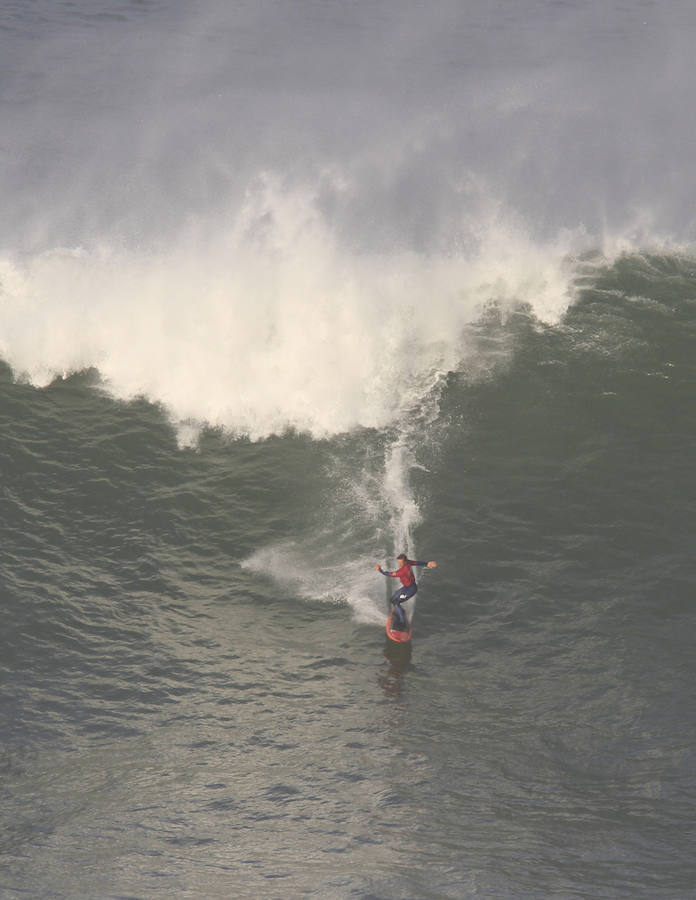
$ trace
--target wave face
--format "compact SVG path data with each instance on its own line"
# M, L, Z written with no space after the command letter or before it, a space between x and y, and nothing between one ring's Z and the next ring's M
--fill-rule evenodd
M294 432L254 442L205 428L194 447L181 447L163 409L144 400L114 404L92 372L59 379L44 389L16 382L4 367L0 379L0 449L5 499L1 528L3 774L7 794L0 820L4 893L29 889L39 896L137 894L144 879L157 878L152 895L194 884L208 896L272 896L278 876L298 892L341 883L362 894L519 896L520 884L528 894L687 896L694 875L690 847L693 724L686 712L692 692L694 467L695 422L693 412L696 269L688 258L635 256L578 275L575 301L559 322L544 324L524 306L511 313L494 306L469 330L470 366L461 365L404 422L322 438ZM385 582L371 567L405 549L440 563L421 576L412 651L402 656L384 645ZM421 862L387 875L396 829L418 843L419 853L444 868L435 892L425 883ZM611 836L612 864L587 867L587 860L601 860ZM84 867L93 846L100 847L101 868ZM579 856L558 854L558 842L580 848ZM635 886L636 865L645 871L646 887Z
M0 528L1 894L43 897L155 896L258 897L312 893L335 897L683 897L693 890L693 559L696 329L692 156L693 12L686 4L464 4L138 2L36 3L4 5L0 26L3 129L0 163ZM397 653L384 637L388 585L373 569L403 552L440 563L419 579L413 648Z

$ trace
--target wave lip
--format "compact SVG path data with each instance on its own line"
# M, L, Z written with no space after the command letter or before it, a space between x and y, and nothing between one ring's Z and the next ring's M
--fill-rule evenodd
M381 428L393 423L425 398L445 372L455 370L470 351L463 331L491 301L503 307L525 302L542 320L557 320L570 300L564 247L539 247L509 229L491 228L469 255L404 251L372 256L349 249L328 226L311 191L284 192L267 183L250 196L230 227L208 240L187 235L168 247L150 251L107 248L50 251L21 263L7 258L0 265L1 296L0 353L18 376L42 387L57 377L92 367L98 369L105 389L122 401L142 396L165 407L173 421L190 430L206 424L257 440L292 428L322 438L363 427Z

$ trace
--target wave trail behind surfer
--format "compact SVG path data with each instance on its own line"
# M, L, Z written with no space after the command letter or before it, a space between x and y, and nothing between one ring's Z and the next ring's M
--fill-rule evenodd
M391 571L383 570L380 564L375 564L375 569L387 577L395 577L401 579L402 587L396 590L392 596L391 603L397 613L401 624L405 624L406 620L405 612L400 604L412 597L417 593L417 586L412 567L423 567L434 568L438 564L434 561L423 562L421 561L409 560L406 554L402 553L396 559L401 565L397 570Z

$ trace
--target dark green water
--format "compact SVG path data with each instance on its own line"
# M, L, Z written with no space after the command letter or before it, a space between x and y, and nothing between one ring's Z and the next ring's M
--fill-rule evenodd
M576 300L558 326L542 325L523 308L503 317L493 309L469 330L480 364L452 371L411 431L362 429L325 441L292 434L255 443L206 430L196 448L181 448L162 410L144 401L117 403L98 390L96 374L78 374L41 389L15 382L4 367L0 390L2 685L0 890L7 897L491 897L686 897L694 895L693 822L695 811L694 605L696 268L688 258L630 256L584 277ZM410 650L386 645L384 584L370 564L394 559L401 527L419 556L438 559L438 569L422 574ZM385 488L396 469L406 492L401 506ZM393 461L395 441L409 453Z

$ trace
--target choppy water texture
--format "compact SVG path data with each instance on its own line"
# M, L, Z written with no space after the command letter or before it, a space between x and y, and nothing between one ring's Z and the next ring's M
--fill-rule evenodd
M3 743L2 888L9 896L303 895L404 897L479 896L689 896L693 888L692 825L694 806L693 662L694 378L696 271L688 261L624 259L586 287L560 327L542 328L522 310L503 324L495 315L477 328L479 340L513 348L486 376L453 375L442 392L435 448L417 444L423 467L412 474L422 511L416 546L434 550L441 566L422 576L412 651L387 646L381 623L384 588L368 565L392 527L379 508L372 519L352 514L346 487L380 473L386 436L370 430L324 443L290 435L254 444L206 432L198 449L180 449L161 411L146 403L116 404L79 375L42 390L2 379ZM266 547L263 565L243 565Z
M0 894L10 898L290 897L433 898L684 898L695 896L696 743L693 532L696 525L696 283L688 145L694 117L672 114L684 99L696 16L681 2L624 7L531 2L504 4L315 4L120 3L6 4L0 16L3 133L0 286L0 724ZM384 634L387 584L372 568L404 550L440 564L420 575L412 647L391 645Z

